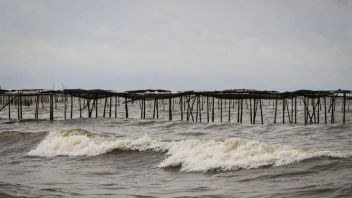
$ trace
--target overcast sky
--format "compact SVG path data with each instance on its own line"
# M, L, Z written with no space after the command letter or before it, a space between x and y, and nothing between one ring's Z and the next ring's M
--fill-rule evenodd
M352 1L344 0L335 0L253 1L249 0L237 1L194 1L190 0L182 1L135 1L131 0L121 1L88 1L56 0L34 1L0 0L0 86L7 89L26 88L51 88L54 82L55 88L61 88L62 82L69 88L95 88L121 90L152 88L159 88L175 90L217 90L233 88L244 88L278 90L315 89L352 89Z

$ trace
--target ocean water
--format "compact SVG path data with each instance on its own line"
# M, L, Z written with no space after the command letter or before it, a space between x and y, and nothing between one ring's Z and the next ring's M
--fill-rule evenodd
M0 197L352 197L352 131L351 112L347 112L347 123L306 125L300 124L272 124L272 112L271 105L267 105L264 112L265 117L264 124L249 125L247 121L241 124L234 123L237 114L233 111L231 123L227 122L227 112L224 112L224 122L220 123L218 111L215 123L206 123L204 113L202 123L179 121L177 111L174 112L174 121L168 121L167 111L160 110L160 120L151 119L151 112L147 110L147 119L139 120L139 109L137 104L131 110L131 118L127 119L123 118L123 108L119 107L118 118L100 118L78 118L76 113L73 120L63 120L61 105L55 113L55 121L42 120L33 121L34 113L32 107L24 108L24 120L20 121L6 119L7 110L0 112ZM40 113L41 118L48 118L47 110L43 109ZM248 118L247 112L244 112L244 119Z

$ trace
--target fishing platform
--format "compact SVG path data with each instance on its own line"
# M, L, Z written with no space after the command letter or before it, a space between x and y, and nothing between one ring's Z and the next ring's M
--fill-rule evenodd
M117 91L96 89L92 90L76 89L52 90L35 89L7 90L0 89L0 112L8 110L7 119L14 119L13 114L17 115L18 120L23 119L23 106L31 107L34 110L32 119L39 120L39 115L42 109L48 110L48 120L54 120L54 112L63 111L62 119L72 119L75 113L80 116L76 118L99 118L99 112L101 117L117 118L118 108L122 108L125 111L123 117L129 118L129 104L138 104L141 119L146 119L146 107L151 112L148 118L153 119L159 119L160 106L166 113L167 117L163 119L175 120L175 114L180 121L204 122L232 122L243 123L245 115L250 124L264 124L264 118L267 113L273 114L271 121L267 121L275 124L280 123L305 124L303 125L324 123L325 124L346 123L346 115L350 110L352 91L346 90L319 91L309 90L302 90L281 92L275 91L265 91L245 89L236 89L217 91L194 91L172 92L168 90L154 89L137 90L118 92ZM263 111L263 106L270 107L270 111ZM17 113L10 110L17 106ZM63 105L62 109L57 108L58 104ZM102 104L104 108L98 108L98 104ZM341 119L336 120L337 113Z

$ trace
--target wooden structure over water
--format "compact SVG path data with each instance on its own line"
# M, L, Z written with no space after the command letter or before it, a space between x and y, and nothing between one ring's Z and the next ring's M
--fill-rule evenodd
M54 120L54 111L58 103L63 105L63 119L73 118L74 111L73 107L74 103L79 106L79 119L84 114L89 118L98 117L98 111L102 112L102 117L117 117L117 108L124 108L124 117L129 119L129 104L134 103L139 103L140 113L140 119L146 119L146 114L147 102L152 110L152 114L148 118L159 119L159 114L160 106L166 107L168 112L168 118L170 121L174 119L176 112L182 121L204 122L215 122L215 120L231 122L243 123L243 116L248 116L247 119L251 124L264 123L265 113L274 113L271 123L291 123L298 124L298 116L303 116L303 122L299 122L306 124L330 123L332 124L336 123L336 114L341 113L342 120L339 120L340 123L346 123L346 115L350 110L352 92L348 90L320 91L306 90L302 90L287 92L267 91L263 91L243 89L237 89L218 91L196 91L174 92L166 90L139 90L120 92L105 90L86 90L80 89L48 90L34 89L32 90L0 90L0 112L8 110L8 118L13 119L11 107L17 106L17 119L23 119L22 106L35 106L33 114L35 121L39 119L39 114L40 104L44 109L44 103L49 103L49 119ZM264 112L262 107L270 105L271 112ZM98 109L98 104L103 103L103 109ZM299 115L298 110L303 111Z

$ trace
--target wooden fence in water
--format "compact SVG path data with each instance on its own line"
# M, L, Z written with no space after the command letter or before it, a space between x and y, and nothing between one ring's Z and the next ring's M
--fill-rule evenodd
M212 122L216 120L231 122L231 118L238 123L243 123L243 116L250 116L248 120L251 124L259 123L264 124L264 117L263 106L269 104L274 114L272 123L292 123L297 124L298 116L303 116L303 122L305 125L310 124L327 123L336 124L336 115L338 112L342 113L342 123L346 123L346 112L350 112L351 96L352 92L347 90L322 91L302 90L287 92L267 91L263 91L243 89L238 89L218 91L195 91L173 92L166 90L139 90L120 92L105 90L90 90L76 89L54 90L44 90L36 89L34 90L0 90L0 111L8 111L8 119L13 119L11 110L11 106L17 107L17 119L23 119L23 115L22 110L24 105L28 107L34 105L34 119L39 121L39 109L41 105L44 109L44 103L49 104L49 120L54 120L54 111L58 103L63 104L63 119L73 118L74 108L73 110L74 102L79 104L79 117L82 118L82 114L86 112L87 118L98 117L99 110L102 111L102 117L117 118L117 107L121 105L124 106L124 117L129 119L129 104L138 102L140 110L140 119L146 119L146 101L153 110L150 118L159 119L159 106L168 107L168 120L173 120L176 104L180 120L184 121L203 122L201 121ZM303 110L303 115L297 113L299 105ZM103 102L103 110L98 109L98 104ZM244 115L244 108L248 114ZM282 121L278 120L279 114ZM215 120L216 115L220 118ZM336 108L340 108L339 112Z

